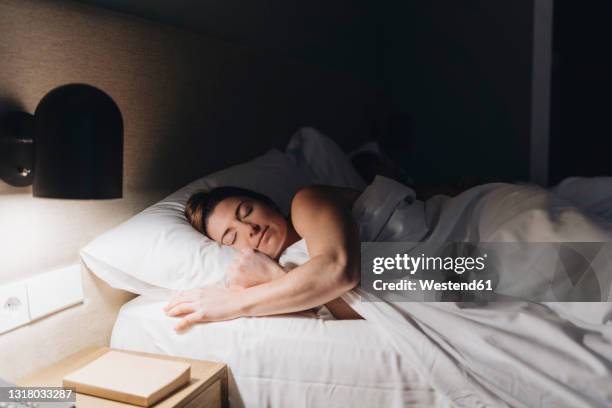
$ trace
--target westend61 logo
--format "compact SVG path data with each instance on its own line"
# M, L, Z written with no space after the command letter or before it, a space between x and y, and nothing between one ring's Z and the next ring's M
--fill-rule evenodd
M468 257L458 257L426 256L422 254L416 257L405 254L397 254L393 257L377 257L373 258L373 262L372 273L379 275L386 271L404 271L413 275L419 271L452 271L460 275L467 271L481 271L485 269L487 254L476 257L466 256Z
M572 301L591 302L612 301L612 277L610 266L612 262L612 242L442 242L431 241L419 242L361 242L361 279L360 288L374 296L365 301L459 301L463 302L519 300L544 301Z

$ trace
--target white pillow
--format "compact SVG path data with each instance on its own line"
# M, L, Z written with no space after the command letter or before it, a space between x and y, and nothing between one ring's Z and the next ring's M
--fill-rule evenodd
M313 128L309 127L304 127L299 130L292 137L287 147L286 152L294 156L299 164L310 173L314 184L330 185L340 187L347 187L361 190L365 188L366 183L356 170L348 157L334 141Z
M219 245L193 229L184 216L185 203L194 192L224 185L243 187L266 195L276 202L286 215L289 211L292 197L299 189L313 183L306 171L297 165L294 157L276 150L272 150L264 155L249 162L231 167L194 181L118 226L108 231L83 248L80 253L83 260L90 270L112 286L135 293L159 297L168 297L172 290L194 288L222 282L226 268L235 253L231 248Z

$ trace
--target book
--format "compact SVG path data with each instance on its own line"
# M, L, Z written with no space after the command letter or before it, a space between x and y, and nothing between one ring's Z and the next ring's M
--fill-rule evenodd
M151 406L176 390L189 383L191 378L191 365L187 363L142 356L124 352L111 350L77 370L63 377L63 387L72 388L77 392L145 407Z

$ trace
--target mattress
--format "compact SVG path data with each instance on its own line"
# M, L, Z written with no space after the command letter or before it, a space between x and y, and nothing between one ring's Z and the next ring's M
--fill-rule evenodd
M199 324L183 334L174 333L173 327L178 319L165 316L162 310L165 302L140 296L125 304L120 311L112 332L111 347L122 349L148 352L223 362L228 365L230 374L229 389L230 407L439 407L444 406L440 398L411 366L410 361L394 352L386 344L386 339L367 321L340 321L322 313L239 319L223 322Z

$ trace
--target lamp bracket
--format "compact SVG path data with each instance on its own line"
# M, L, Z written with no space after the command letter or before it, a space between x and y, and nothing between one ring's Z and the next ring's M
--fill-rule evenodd
M33 181L34 145L34 115L24 112L10 112L0 119L0 179L13 186L22 187L31 185Z

